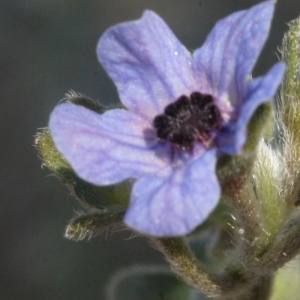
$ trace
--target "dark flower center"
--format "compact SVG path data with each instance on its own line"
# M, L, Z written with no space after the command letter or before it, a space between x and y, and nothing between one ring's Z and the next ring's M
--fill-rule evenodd
M180 97L174 102L165 107L164 114L159 115L154 118L153 124L157 131L157 136L160 140L167 141L174 145L183 149L192 149L193 145L197 140L207 147L211 144L212 138L212 131L217 130L221 128L221 116L218 107L214 104L213 97L210 95L202 94L198 92L195 92L190 95L190 98L184 95Z

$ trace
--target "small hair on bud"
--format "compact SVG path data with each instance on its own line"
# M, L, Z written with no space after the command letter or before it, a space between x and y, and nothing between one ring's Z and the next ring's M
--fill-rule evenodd
M96 112L100 114L102 114L105 110L104 106L100 104L91 98L79 93L74 92L76 91L71 90L70 92L65 94L66 98L65 97L66 102L72 103L77 105L82 106L86 108Z
M124 215L124 211L116 209L114 212L113 210L107 211L95 211L88 213L78 212L76 216L71 220L67 227L64 235L67 239L75 241L81 241L87 236L88 240L97 235L102 233L106 229L110 226L116 225L121 223Z

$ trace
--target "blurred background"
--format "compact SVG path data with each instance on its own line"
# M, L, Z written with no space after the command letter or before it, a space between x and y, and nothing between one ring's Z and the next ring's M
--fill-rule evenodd
M97 61L95 49L99 37L107 28L120 22L139 18L145 9L154 10L166 21L177 36L188 49L195 49L200 46L216 21L235 11L247 8L259 2L246 0L51 0L1 0L0 5L0 140L1 154L0 181L0 206L0 300L29 299L58 300L105 299L105 289L110 279L116 271L138 264L164 264L164 258L142 237L130 239L131 232L125 231L99 236L90 240L75 243L67 240L63 237L65 226L79 207L74 199L60 182L45 169L41 169L41 162L34 147L34 136L38 128L46 127L50 112L69 89L82 93L105 104L118 103L118 96L114 86ZM277 49L287 28L287 22L297 17L300 13L299 0L279 0L277 6L270 37L255 69L254 76L265 73L277 60Z

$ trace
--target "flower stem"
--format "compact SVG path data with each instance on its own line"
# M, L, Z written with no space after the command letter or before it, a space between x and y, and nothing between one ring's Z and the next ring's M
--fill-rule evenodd
M209 274L205 269L205 267L192 253L188 245L183 238L152 238L152 240L159 250L164 254L171 265L174 272L178 274L184 281L204 293L211 298L228 294L240 294L244 286L250 284L244 281L241 276L238 281L225 276Z

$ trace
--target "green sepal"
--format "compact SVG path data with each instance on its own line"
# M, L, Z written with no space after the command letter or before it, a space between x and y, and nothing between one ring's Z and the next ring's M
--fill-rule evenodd
M289 23L289 30L285 34L282 42L281 55L282 60L286 63L286 71L282 85L279 99L278 100L278 114L277 114L280 132L280 145L283 149L283 155L285 167L281 177L282 185L285 193L281 196L288 205L292 213L294 205L297 205L298 197L300 193L300 175L299 177L300 162L300 79L300 17L297 18Z
M154 266L146 267L140 266L124 270L116 274L109 284L107 292L107 300L157 300L161 299L168 300L175 300L192 299L190 295L194 294L193 299L208 299L202 294L204 297L199 297L200 293L197 293L197 298L196 298L193 290L186 284L182 281L178 279L176 275L172 273L167 269L163 267L152 267Z
M282 60L286 63L287 68L281 90L281 99L280 108L282 115L282 120L285 125L290 132L294 134L294 139L297 139L297 143L299 146L299 140L300 104L300 70L299 66L300 58L300 41L299 37L300 33L300 17L297 18L289 23L289 31L285 34L283 39L281 52L282 56Z
M248 125L247 130L247 138L243 151L246 152L255 152L261 139L265 134L269 135L270 127L273 127L273 119L272 117L273 107L271 102L265 102L258 107L254 113Z
M48 128L46 128L37 134L35 142L41 157L43 161L43 165L50 169L71 191L74 196L79 200L82 205L87 207L91 206L93 207L102 208L113 205L122 205L127 206L130 198L131 184L128 180L115 185L105 186L96 186L85 181L79 178L65 159L56 148L51 136Z

